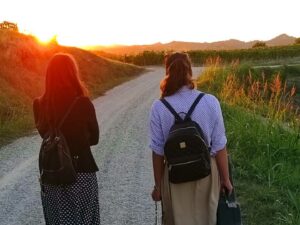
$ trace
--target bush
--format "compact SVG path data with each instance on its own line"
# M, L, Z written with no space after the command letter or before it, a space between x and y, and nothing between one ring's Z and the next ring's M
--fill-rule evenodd
M267 47L266 43L261 41L257 41L259 42L254 43L252 47L253 48L263 48Z
M296 38L295 40L295 44L298 45L300 45L300 38Z

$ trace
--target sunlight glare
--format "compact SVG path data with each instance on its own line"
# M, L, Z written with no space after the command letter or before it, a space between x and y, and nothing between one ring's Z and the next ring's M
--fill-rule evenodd
M55 34L38 32L33 35L38 39L39 42L43 44L47 44L51 42L56 36Z

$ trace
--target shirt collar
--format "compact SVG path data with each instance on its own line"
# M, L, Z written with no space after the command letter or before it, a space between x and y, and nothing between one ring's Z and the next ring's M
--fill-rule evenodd
M191 89L186 85L182 87L178 90L178 93L181 93L191 91Z

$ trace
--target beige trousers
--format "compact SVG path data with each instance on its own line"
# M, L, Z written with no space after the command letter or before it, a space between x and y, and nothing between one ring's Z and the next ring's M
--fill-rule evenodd
M217 167L215 158L211 158L211 174L207 177L197 181L183 183L181 184L173 184L168 182L168 171L166 167L165 169L162 188L163 219L163 225L216 225L216 216L219 197L220 189L220 184L219 175Z

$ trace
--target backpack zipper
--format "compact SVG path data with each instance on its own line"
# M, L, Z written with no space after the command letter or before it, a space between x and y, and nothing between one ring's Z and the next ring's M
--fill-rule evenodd
M175 130L177 131L180 130L192 129L190 128L194 129L198 130L194 127L187 127L183 128L179 128ZM171 134L175 132L175 131L173 131L168 134Z
M188 161L190 162L179 163L173 164L169 164L168 168L169 172L172 168L172 167L176 166L180 166L189 164L194 163L202 160L200 159L196 159L198 160Z

